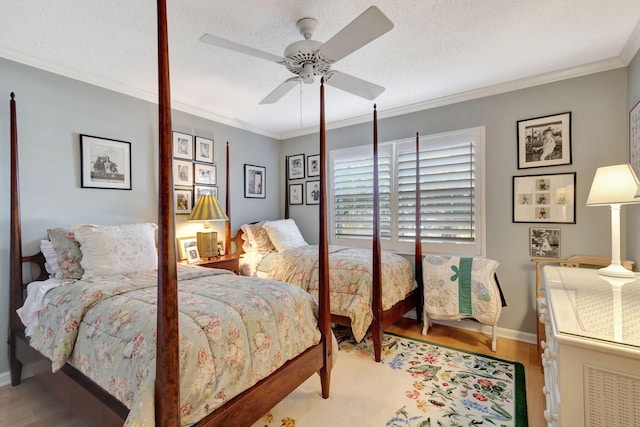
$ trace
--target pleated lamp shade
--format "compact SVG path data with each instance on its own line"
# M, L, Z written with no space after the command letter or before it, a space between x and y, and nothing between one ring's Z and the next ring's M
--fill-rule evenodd
M217 233L211 230L209 221L228 220L227 216L219 204L217 198L209 194L204 194L199 197L187 221L204 221L204 232L197 232L197 245L200 256L208 258L218 255L217 244Z

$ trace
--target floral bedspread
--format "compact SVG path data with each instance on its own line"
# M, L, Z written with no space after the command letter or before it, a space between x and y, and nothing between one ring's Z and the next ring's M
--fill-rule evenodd
M179 299L181 402L181 425L191 425L228 400L273 372L287 361L319 341L320 333L317 327L317 305L310 295L298 288L270 280L237 276L226 271L178 265ZM52 360L54 372L68 361L124 403L131 410L125 426L154 426L154 388L155 372L157 279L156 272L112 276L82 281L52 289L47 295L49 303L42 313L30 344Z
M352 323L352 331L357 341L362 340L373 319L372 302L372 250L330 245L329 249L330 295L331 313L349 317ZM318 294L318 245L309 245L279 252L272 263L268 274L269 278L290 283L301 287L317 298ZM383 309L388 309L405 298L407 294L417 287L409 260L394 253L382 251L382 293Z

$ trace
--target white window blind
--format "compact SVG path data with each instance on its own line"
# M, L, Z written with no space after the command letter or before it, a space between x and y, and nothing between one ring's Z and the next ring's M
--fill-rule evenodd
M484 205L483 200L484 172L484 128L475 128L447 133L420 137L421 231L423 250L427 252L457 254L467 256L484 255ZM372 235L373 209L373 155L371 146L362 146L331 151L330 156L330 170L332 181L329 198L331 213L332 243L367 247ZM379 144L380 225L383 248L400 252L412 252L415 235L415 173L415 138Z

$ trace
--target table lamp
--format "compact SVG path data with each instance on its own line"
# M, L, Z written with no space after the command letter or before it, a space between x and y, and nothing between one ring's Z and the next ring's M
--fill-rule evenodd
M638 179L629 164L622 164L618 165L606 166L597 169L587 200L586 206L596 206L611 205L611 213L612 251L610 266L599 269L599 274L616 277L635 277L634 273L622 266L620 255L620 217L621 205L626 204L640 203L640 199L635 198L639 184Z
M229 220L227 216L218 203L217 198L209 194L203 194L198 199L187 221L204 221L204 231L197 233L197 245L200 256L208 258L218 255L217 242L217 233L210 229L209 221Z

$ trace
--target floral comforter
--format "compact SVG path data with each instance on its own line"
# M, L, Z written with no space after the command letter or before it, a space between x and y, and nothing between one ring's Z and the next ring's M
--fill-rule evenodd
M372 302L372 250L329 245L330 298L331 313L351 318L353 336L359 341L364 337L373 319ZM269 270L268 277L272 279L291 283L304 289L317 298L318 294L318 245L308 245L279 252L273 261ZM382 292L383 310L388 309L406 297L417 285L413 277L411 265L407 259L394 253L382 251Z
M182 425L192 424L231 398L273 372L287 361L319 341L320 333L317 327L317 306L309 294L296 287L270 280L237 276L228 271L178 265L179 297L181 403ZM154 388L155 372L157 279L156 271L106 277L88 281L79 281L50 290L47 295L49 302L41 315L30 344L52 360L54 372L68 361L124 403L131 410L125 426L154 426Z

